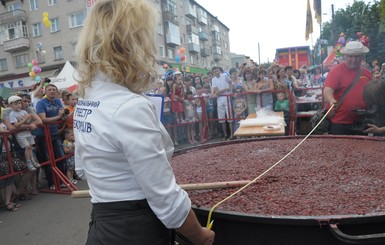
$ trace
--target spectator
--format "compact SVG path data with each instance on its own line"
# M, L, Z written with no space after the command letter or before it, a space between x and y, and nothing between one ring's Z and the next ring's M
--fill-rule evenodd
M245 69L243 73L244 80L243 81L243 89L246 93L247 105L248 114L252 113L256 113L256 96L255 92L257 92L254 90L256 82L257 81L253 80L252 74L252 70L248 69Z
M246 118L247 102L245 96L242 94L243 90L241 86L240 86L236 88L234 98L233 106L234 116L236 119L234 126L234 131L236 131L237 130L239 126L238 123L240 120L241 119Z
M211 89L210 85L206 84L204 88L205 97L204 95L205 100L205 104L208 121L208 138L210 139L217 133L216 130L217 127L216 127L215 112L215 107L214 98L211 93Z
M269 110L273 110L273 96L271 92L274 88L274 84L272 79L268 77L266 70L262 69L258 71L258 79L256 82L254 90L257 92L256 98L256 102L257 106L263 107Z
M75 140L73 130L72 128L65 128L64 131L63 150L65 154L73 154L75 149ZM75 164L74 155L70 156L66 159L66 171L67 169L66 175L69 181L74 184L76 185L77 181L74 177Z
M187 124L187 139L190 144L195 144L199 143L195 140L195 124L197 121L197 117L196 106L193 93L191 90L187 90L186 94L186 98L184 101L184 105L185 121Z
M65 122L66 128L73 128L73 116L76 105L78 101L78 97L79 97L77 92L73 92L75 93L70 93L66 95L66 98L67 104L65 107L64 111L64 115L66 120Z
M233 139L233 120L231 104L231 99L229 96L231 93L232 88L231 83L231 79L226 75L221 72L221 67L213 67L212 72L214 73L214 77L212 80L212 89L211 93L217 98L217 106L218 122L222 124L222 127L224 135L224 139ZM229 125L230 136L227 135L226 120Z
M51 80L47 78L44 80L40 80L40 82L35 84L32 89L31 95L31 99L32 105L36 110L36 104L42 99L43 99L45 92L45 85L44 87L45 82L49 83L50 81Z
M196 91L197 93L194 97L195 99L196 109L198 124L198 135L201 136L202 136L203 132L203 108L205 108L201 105L204 103L204 96L206 96L207 95L203 93L203 89L201 85L198 84L196 87Z
M12 96L7 100L12 110L10 113L9 118L10 123L14 125L16 129L20 128L23 125L31 126L31 130L36 130L36 125L33 121L33 115L28 113L24 110L22 110L22 98L18 96ZM36 162L33 155L34 139L30 131L23 131L21 132L15 133L16 139L19 145L24 151L24 155L26 163L28 170L33 171L40 167L40 164Z
M380 80L371 80L365 87L363 92L363 96L364 100L368 105L367 116L363 119L365 124L365 128L364 133L369 133L373 134L377 136L385 136L385 99L384 101L385 95L385 82Z
M51 137L51 141L54 152L55 158L59 158L64 156L61 139L59 135L59 129L57 123L61 121L63 117L64 113L64 109L62 104L59 98L57 98L58 91L56 86L52 84L48 84L46 88L46 97L38 102L36 106L36 110L43 123L49 123L49 130ZM48 153L44 128L37 128L36 142L38 147L37 150L37 156L40 163L48 161ZM52 191L56 188L54 184L51 166L49 165L44 166L45 174L49 187ZM60 169L63 174L66 174L66 167L64 161L58 161L56 165Z

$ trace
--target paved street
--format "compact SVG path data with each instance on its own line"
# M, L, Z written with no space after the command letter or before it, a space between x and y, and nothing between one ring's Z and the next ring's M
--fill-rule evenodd
M17 212L9 212L4 208L0 210L0 240L0 244L9 245L80 245L85 243L87 233L91 207L90 199L86 198L74 199L69 195L45 193L40 193L31 200L19 202L23 205ZM87 189L87 185L85 181L81 181L78 185L79 189Z

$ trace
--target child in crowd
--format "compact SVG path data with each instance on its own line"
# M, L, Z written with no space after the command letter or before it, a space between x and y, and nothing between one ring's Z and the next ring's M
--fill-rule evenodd
M172 139L174 140L174 144L178 146L178 143L176 137L176 128L171 126L174 122L174 116L172 111L171 110L171 100L169 96L167 94L167 86L163 86L159 88L158 93L159 94L163 96L163 107L162 122L167 131Z
M183 109L184 93L184 88L182 80L182 76L180 72L176 72L174 73L175 79L175 81L173 85L171 98L172 100L172 111L176 113L177 124L178 123L182 123L183 117L183 113L184 107Z
M10 123L19 129L23 125L29 125L29 124L33 125L32 118L33 120L33 115L28 113L24 110L21 109L22 105L21 102L22 98L18 96L12 96L7 100L12 110L10 113L9 118ZM25 158L28 170L34 171L41 166L33 157L33 147L35 142L30 130L26 130L15 134L17 142L22 149L24 149Z
M277 93L277 100L275 104L274 110L277 111L287 111L287 113L290 109L289 108L289 102L286 98L286 94L284 92L281 92Z
M286 93L282 92L278 92L280 93L277 93L277 100L275 104L274 111L283 111L284 115L284 119L286 124L285 129L285 134L288 135L290 122L290 113L289 102L286 97Z
M207 84L204 86L205 98L205 103L206 111L208 119L208 126L209 124L208 131L208 138L211 139L216 132L216 128L215 125L216 121L214 120L215 114L215 110L214 99L211 93L211 88L209 84Z
M192 82L191 78L187 76L187 77L184 78L184 83L186 92L188 90L192 91L192 92L195 97L196 93L196 89L193 85L192 87Z
M72 128L67 128L65 129L64 130L64 134L63 149L65 154L70 154L74 153L75 147L75 140L73 130ZM66 175L69 180L74 184L77 184L77 180L73 178L74 176L75 165L75 161L74 156L71 156L66 159L67 170Z
M233 109L235 118L237 119L246 117L247 103L245 96L242 94L243 90L241 86L238 86L235 90L235 92L233 104ZM234 131L238 129L239 125L238 124L239 120L237 120L234 124Z
M73 115L75 107L78 101L78 93L77 92L66 94L67 106L65 106L66 124L66 128L73 128Z
M203 115L202 104L204 103L204 97L205 95L202 90L202 86L198 84L197 86L196 84L196 95L194 96L195 100L197 117L198 120L198 124L199 136L202 136L203 128ZM203 103L202 102L203 100Z
M195 124L197 116L196 109L196 105L194 100L194 96L192 91L188 90L186 93L186 99L184 102L185 122L186 120L187 126L187 139L190 144L195 144L199 143L195 140Z

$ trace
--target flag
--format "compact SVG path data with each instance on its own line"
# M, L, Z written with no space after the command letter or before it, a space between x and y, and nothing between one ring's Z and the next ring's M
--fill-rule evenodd
M313 29L312 16L311 11L310 4L309 0L307 0L307 8L306 25L306 30L305 39L308 40L309 38L309 36L312 32L313 34Z
M320 24L322 23L322 11L321 0L314 0L313 4L313 8L315 12L315 18L317 19L317 23Z

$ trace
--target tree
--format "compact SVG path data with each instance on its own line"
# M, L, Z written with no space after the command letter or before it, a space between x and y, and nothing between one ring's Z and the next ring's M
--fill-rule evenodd
M366 35L370 38L369 45L370 51L366 56L368 63L375 59L379 59L381 63L385 61L385 47L384 43L385 37L385 32L380 32L380 26L381 18L385 19L385 17L380 13L385 13L385 0L381 0L381 3L377 1L373 3L366 3L362 1L354 1L353 5L349 5L344 9L337 10L333 20L324 24L322 31L324 39L327 39L330 44L336 44L339 37L340 33L344 33L347 40L358 40L357 33L360 32L364 35Z

